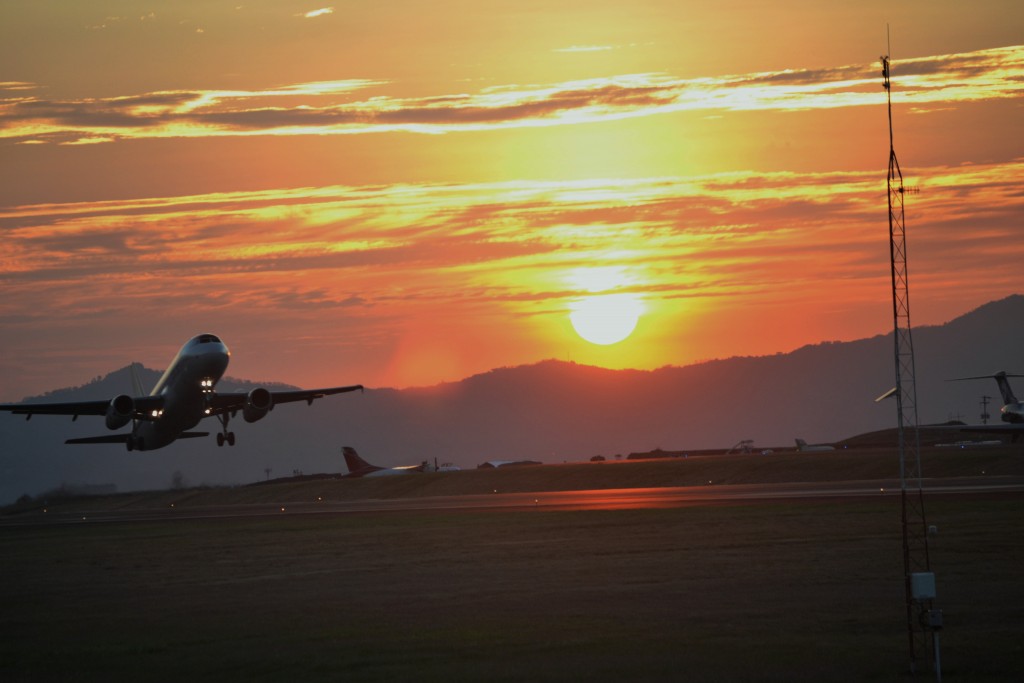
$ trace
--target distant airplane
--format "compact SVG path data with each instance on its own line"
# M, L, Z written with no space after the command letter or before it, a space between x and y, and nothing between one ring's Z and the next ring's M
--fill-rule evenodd
M1008 380L1009 377L1024 377L1024 375L1016 374L1009 374L1003 371L990 375L961 378L950 381L962 381L984 379L993 379L997 382L1004 404L1000 409L1001 421L1012 424L1024 424L1024 405L1015 396Z
M1016 374L1009 374L1003 370L992 375L961 378L949 381L962 381L984 379L994 379L998 385L1004 404L1000 410L1000 419L1006 425L973 425L961 428L962 431L981 433L994 433L1011 434L1015 443L1024 432L1024 405L1015 396L1008 380L1011 377L1024 377L1024 375Z
M218 446L235 444L235 434L228 430L229 421L240 409L246 422L257 422L278 404L305 400L308 404L324 396L364 389L360 385L309 390L273 391L258 386L247 393L217 394L214 389L227 367L231 354L224 343L214 334L201 334L186 342L149 395L143 395L136 381L136 396L121 394L108 401L87 401L83 402L0 404L0 410L25 415L28 420L35 414L71 415L76 421L79 415L104 415L108 429L116 430L132 422L132 432L66 440L67 444L125 443L127 450L154 450L165 446L180 438L208 437L209 432L189 432L205 417L216 417L222 425L222 431L216 435Z
M388 468L373 465L364 460L352 447L345 446L342 450L349 473L342 476L348 478L374 477L413 474L436 471L438 468L424 461L419 465L413 465Z
M821 452L834 451L835 447L828 445L808 445L803 439L797 438L795 440L798 452Z

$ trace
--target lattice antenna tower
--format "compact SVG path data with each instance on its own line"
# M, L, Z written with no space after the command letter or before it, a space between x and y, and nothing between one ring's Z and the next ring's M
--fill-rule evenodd
M927 661L929 646L935 646L936 625L929 622L927 617L934 615L934 575L930 573L927 527L922 489L914 356L911 328L904 211L904 197L910 190L904 187L902 174L893 143L890 71L890 59L888 55L881 57L888 109L889 129L888 205L895 350L895 394L897 409L907 624L911 673L916 672L920 664ZM931 578L931 590L921 589L921 577Z

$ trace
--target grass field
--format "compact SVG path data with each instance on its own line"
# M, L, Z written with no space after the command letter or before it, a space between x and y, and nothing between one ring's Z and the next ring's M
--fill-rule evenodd
M772 503L654 510L385 513L43 526L0 527L0 680L357 681L662 681L895 681L908 679L898 503L891 499L834 503ZM932 557L947 628L941 633L945 681L1010 681L1024 677L1024 588L1021 584L1024 528L1019 495L929 500L929 521L941 530L932 540Z

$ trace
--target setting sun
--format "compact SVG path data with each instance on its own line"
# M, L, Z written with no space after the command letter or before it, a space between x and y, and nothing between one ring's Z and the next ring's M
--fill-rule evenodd
M611 345L627 339L635 329L643 309L642 303L636 295L628 294L606 294L582 298L571 305L570 320L577 334L586 341L600 345Z

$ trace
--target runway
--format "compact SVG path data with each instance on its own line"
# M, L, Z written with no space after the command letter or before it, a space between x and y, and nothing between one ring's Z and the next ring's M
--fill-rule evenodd
M878 498L900 496L899 480L872 481L719 485L710 482L702 486L578 490L546 492L493 492L464 495L342 501L319 500L281 503L191 506L174 504L158 508L133 507L126 509L72 509L68 504L0 517L0 527L31 525L69 524L301 515L328 515L391 512L439 512L561 510L605 510L656 509L735 504ZM925 484L922 489L926 496L1011 494L1024 492L1024 477L966 477Z

